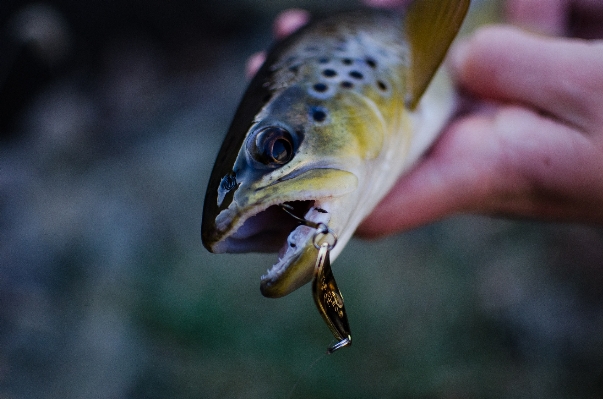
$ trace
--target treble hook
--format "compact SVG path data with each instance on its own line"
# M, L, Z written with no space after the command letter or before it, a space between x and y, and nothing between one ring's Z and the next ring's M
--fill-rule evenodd
M314 270L314 278L312 284L313 299L323 319L338 342L328 348L326 352L330 354L343 347L351 345L351 334L343 301L343 297L337 285L332 272L330 258L330 251L334 248L337 243L337 235L325 223L317 223L298 216L292 213L293 207L288 204L280 204L281 208L301 224L316 229L313 239L314 247L319 250Z
M308 220L302 217L298 216L293 213L293 207L289 204L280 204L280 206L286 213L292 217L301 224L315 229L318 231L314 234L313 242L316 249L320 249L321 245L321 239L327 238L329 235L333 238L329 241L333 241L329 245L329 250L333 249L337 243L338 238L336 233L328 227L328 225L319 222L319 223Z

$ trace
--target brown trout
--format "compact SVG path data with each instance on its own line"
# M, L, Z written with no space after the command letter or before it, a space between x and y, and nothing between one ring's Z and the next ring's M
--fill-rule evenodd
M407 9L400 12L364 10L336 14L309 24L274 47L244 95L215 163L205 198L201 237L206 248L214 253L278 252L278 260L261 279L261 290L264 296L277 297L285 295L310 281L314 274L320 246L315 244L316 226L326 226L339 241L325 253L335 259L360 223L373 209L401 175L413 165L433 142L455 109L454 92L444 71L436 73L465 16L470 1L446 0L416 0Z

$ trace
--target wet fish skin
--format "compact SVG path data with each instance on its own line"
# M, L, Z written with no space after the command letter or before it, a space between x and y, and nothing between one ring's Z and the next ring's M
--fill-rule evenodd
M304 218L317 223L326 223L339 237L339 243L330 256L334 259L349 239L357 226L387 192L401 174L410 167L433 141L454 109L454 94L446 77L440 74L428 90L424 92L462 20L468 2L439 1L419 1L404 15L385 11L367 10L339 14L306 26L277 46L271 53L246 92L216 161L206 195L202 228L203 243L211 252L280 251L278 263L262 278L262 293L267 296L283 296L311 280L317 251L312 242L313 231L310 227L292 224L287 215L274 209L274 205L305 201ZM456 17L448 17L447 7L452 7ZM425 25L440 29L433 35ZM445 8L433 8L436 2ZM435 48L433 57L428 51ZM415 37L413 31L422 33Z

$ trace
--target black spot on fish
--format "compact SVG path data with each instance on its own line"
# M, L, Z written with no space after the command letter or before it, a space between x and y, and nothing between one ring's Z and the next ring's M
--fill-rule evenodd
M326 110L317 107L313 107L311 110L311 115L315 122L323 122L327 117L327 115Z
M359 79L358 80L363 79L363 74L355 70L354 70L349 73L349 76L355 79Z
M321 57L318 61L319 63L324 64L328 63L329 62L329 58L323 57Z
M365 60L368 66L374 69L377 67L377 62L373 59L369 57L368 56Z
M343 64L346 65L351 65L353 62L353 60L349 58L344 58L342 61Z
M321 208L316 207L316 209L315 207L316 211L320 212L321 213L328 213L327 211Z
M295 65L290 67L289 66L288 70L293 73L296 74L297 74L299 70L299 66L297 65Z
M346 89L350 89L354 87L354 84L352 82L348 81L342 81L340 85L341 85L341 87Z
M385 91L387 90L387 86L383 81L379 80L378 79L377 84L378 88L383 91Z
M328 90L328 86L323 83L317 83L313 85L314 90L318 92L322 93Z
M331 69L326 69L321 73L326 77L332 77L337 76L337 72L335 70Z
M296 248L296 244L292 242L288 243L290 244L290 247L295 248Z

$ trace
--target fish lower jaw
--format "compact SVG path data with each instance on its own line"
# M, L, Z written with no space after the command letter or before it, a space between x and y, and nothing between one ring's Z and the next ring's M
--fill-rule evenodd
M275 281L280 277L290 264L291 264L299 257L306 246L310 244L313 236L313 228L301 225L294 229L287 238L286 242L282 247L278 254L278 261L271 268L267 270L267 274L261 276L261 281Z
M314 252L314 236L317 229L303 225L298 225L287 237L286 241L281 248L278 254L278 260L265 274L261 276L262 290L265 293L265 287L272 287L279 286L279 292L283 290L288 293L300 284L304 284L308 275L312 276L315 258L308 262L308 252ZM311 222L328 224L330 217L327 204L319 204L317 200L312 207L307 211L303 218Z

